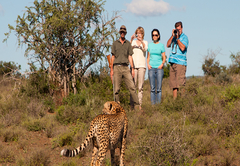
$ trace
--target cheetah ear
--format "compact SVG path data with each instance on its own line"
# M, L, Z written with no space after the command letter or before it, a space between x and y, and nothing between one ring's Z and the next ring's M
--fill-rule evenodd
M120 101L117 101L118 104L120 104Z
M112 104L110 102L110 104L109 108L110 106L109 110L113 109L112 108Z

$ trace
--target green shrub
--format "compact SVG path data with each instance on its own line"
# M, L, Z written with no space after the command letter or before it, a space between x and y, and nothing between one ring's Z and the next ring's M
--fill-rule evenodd
M76 123L78 119L83 122L88 123L97 115L101 113L102 113L103 103L101 103L106 101L103 101L97 97L91 97L93 98L88 98L86 101L86 105L77 107L72 105L73 106L63 105L65 106L60 106L57 110L56 118L59 122L63 124Z
M13 75L16 76L20 76L19 70L21 70L21 65L14 64L16 63L14 62L13 62L9 61L11 62L6 62L0 61L0 76L2 76L6 74L8 75L6 76L10 76L11 71Z
M42 131L40 130L44 129L44 125L41 123L40 119L33 119L31 120L25 121L23 124L24 128L25 126L27 130L30 131Z
M240 70L240 52L239 52L235 54L233 53L231 53L230 57L232 61L232 63L229 67L228 69L229 73L235 74L239 74Z
M55 109L55 105L52 97L46 97L43 102L44 106L48 108L47 109L49 113L53 113Z
M83 110L82 111L80 107L68 106L61 106L57 109L57 113L56 118L60 123L66 124L70 123L74 123L76 122L78 118L85 118L82 116L84 113L88 114L90 113Z
M30 97L36 97L40 98L41 96L45 94L49 94L50 93L49 88L49 83L47 73L41 70L37 71L33 72L35 73L30 74L28 79L25 79L26 83L21 86L20 92L23 94L25 94Z
M226 91L222 91L221 98L221 103L223 106L227 106L225 105L229 106L233 105L234 102L238 99L240 99L240 85L239 87L237 86L232 85L228 87L224 90Z
M73 133L71 132L67 133L61 135L57 137L52 140L52 146L53 148L58 147L62 147L66 145L72 145L73 137Z
M218 53L219 52L213 52L215 51L208 50L208 55L205 56L204 63L202 65L202 69L204 73L204 75L209 76L213 76L213 77L221 72L220 64L219 61L216 61L216 57Z
M170 71L170 64L169 63L165 63L164 66L163 71L164 69L164 74L163 78L167 78L171 75L169 75Z
M86 98L87 94L86 91L82 91L81 93L80 91L80 94L73 95L75 94L71 93L70 93L68 97L67 95L67 97L63 99L63 104L71 106L82 106L86 104Z

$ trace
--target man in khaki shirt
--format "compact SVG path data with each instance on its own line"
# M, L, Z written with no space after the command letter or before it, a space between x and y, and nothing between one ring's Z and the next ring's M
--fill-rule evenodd
M133 80L134 74L134 70L131 70L132 74L132 76L131 77L129 66L128 68L129 62L132 69L133 67L133 61L132 56L133 52L131 44L128 40L124 39L127 32L126 27L122 25L119 32L120 34L120 39L113 42L112 49L111 54L112 52L112 55L111 74L110 72L111 79L114 78L114 87L115 101L119 101L119 95L120 87L122 79L123 78L128 88L133 99L134 105L139 105L139 101L137 96L136 91Z

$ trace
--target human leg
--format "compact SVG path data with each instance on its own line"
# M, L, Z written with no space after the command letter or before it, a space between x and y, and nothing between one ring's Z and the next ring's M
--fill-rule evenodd
M175 100L177 97L178 88L173 88L173 99Z
M177 64L177 69L176 67L177 73L177 83L179 88L183 86L185 86L186 82L186 74L185 76L186 72L186 66Z
M156 100L155 97L156 93L155 95L155 82L156 76L155 69L154 68L150 68L152 69L148 70L149 79L151 88L150 97L151 97L151 101L152 105L154 105Z
M146 68L139 68L138 75L138 87L137 85L138 89L138 96L139 100L140 108L141 109L143 94L143 85L145 77Z
M176 73L177 77L177 87L178 87L175 93L180 92L180 95L183 95L184 91L185 93L184 87L186 83L186 74L185 76L186 72L186 66L177 64L177 69L176 67L177 73L176 71L177 75ZM175 97L176 99L177 95L176 93L174 97Z
M139 72L138 68L136 68L134 69L135 75L133 79L135 87L137 86L138 74L138 70ZM134 103L131 93L130 95L130 104L132 109L134 109Z
M157 86L156 99L156 103L161 103L162 91L162 82L164 73L163 69L157 69L156 77L157 81Z
M170 72L169 85L170 87L173 91L173 99L176 99L177 95L178 88L177 81L177 65L173 63L171 63L170 68Z
M114 76L113 74L114 80L114 87L115 101L118 102L119 100L119 95L120 87L122 79L122 75L121 66L114 66Z
M132 97L134 104L135 105L139 105L139 101L136 93L136 89L133 81L132 76L130 72L130 69L129 68L124 66L122 71L123 75L123 78L130 92L130 94Z

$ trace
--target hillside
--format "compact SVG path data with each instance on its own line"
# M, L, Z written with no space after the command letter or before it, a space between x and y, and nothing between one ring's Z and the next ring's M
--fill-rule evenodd
M172 99L172 93L168 85L168 78L163 80L162 104L152 106L150 102L150 86L148 80L145 81L144 88L143 108L144 113L137 111L131 111L129 104L129 94L125 87L121 90L121 104L126 110L129 121L129 126L127 139L126 160L126 165L132 166L137 165L220 165L224 166L233 165L240 165L240 136L239 132L240 126L240 79L239 75L232 75L230 80L220 77L193 77L188 79L185 90L174 102ZM64 148L73 148L77 146L84 140L88 130L90 122L94 117L102 112L103 104L107 101L113 99L111 82L107 74L101 73L100 75L90 79L84 84L79 85L79 95L72 94L67 98L63 100L61 105L55 105L56 95L54 98L47 94L41 94L37 91L39 87L31 87L27 80L23 80L21 85L17 86L14 81L1 81L0 88L0 159L0 164L5 165L32 165L30 166L43 165L60 166L89 165L91 158L91 146L87 150L74 158L60 157L60 151ZM110 165L110 155L109 152L104 160L104 165Z

